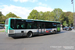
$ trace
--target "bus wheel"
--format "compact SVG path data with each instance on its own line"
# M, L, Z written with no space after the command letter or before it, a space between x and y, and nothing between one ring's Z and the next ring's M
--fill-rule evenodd
M31 38L33 35L32 31L31 33L30 31L27 35L28 38Z
M58 33L56 32L58 31L53 31L54 34Z

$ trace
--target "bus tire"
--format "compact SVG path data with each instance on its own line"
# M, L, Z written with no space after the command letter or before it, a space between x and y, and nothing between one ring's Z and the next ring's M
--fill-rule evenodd
M34 35L33 34L32 32L28 32L27 35L28 38L30 38Z
M58 32L54 30L53 33L56 34Z

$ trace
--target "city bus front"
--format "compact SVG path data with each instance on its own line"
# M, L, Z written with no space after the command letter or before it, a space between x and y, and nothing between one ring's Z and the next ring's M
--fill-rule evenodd
M8 33L8 27L9 21L8 23L9 19L6 19L5 22L5 32Z
M7 18L9 19L6 19L5 24L5 31L8 36L14 36L14 30L10 27L11 23L11 18ZM13 20L13 22L14 22L14 21Z
M6 18L5 25L5 31L8 35L10 37L14 37L25 36L26 35L25 32L26 32L25 27L25 20L18 19L14 18L8 18L7 20Z

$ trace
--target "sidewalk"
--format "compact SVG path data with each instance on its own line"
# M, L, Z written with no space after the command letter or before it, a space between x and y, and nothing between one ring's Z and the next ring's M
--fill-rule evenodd
M75 32L74 28L72 31Z
M5 29L0 29L0 33L3 32L5 32Z
M6 30L4 29L0 29L0 31Z

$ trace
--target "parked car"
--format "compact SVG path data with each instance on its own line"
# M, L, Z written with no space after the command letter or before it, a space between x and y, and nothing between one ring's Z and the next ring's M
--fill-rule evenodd
M72 30L72 29L73 28L69 27L65 30L69 31Z
M73 29L74 29L74 27L70 27Z
M68 31L73 29L70 27L64 27L63 30L67 30Z
M0 26L0 29L4 29L4 27Z
M65 30L69 27L64 27L63 30Z

